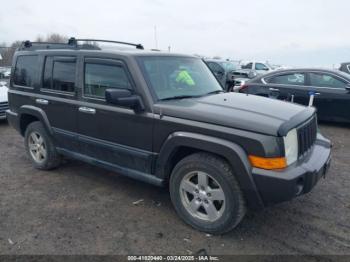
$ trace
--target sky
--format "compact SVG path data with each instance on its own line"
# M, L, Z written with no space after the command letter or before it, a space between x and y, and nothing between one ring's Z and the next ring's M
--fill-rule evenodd
M31 1L25 0L7 0L2 2L0 13L0 43L5 42L9 44L16 40L34 40L38 35L45 36L51 33L58 33L71 37L106 39L141 43L147 48L155 48L167 50L170 45L172 53L198 54L210 57L215 56L237 60L257 60L292 66L331 66L350 60L350 46L349 19L350 1L344 0L250 0L246 1L228 0L175 0L101 0L97 1L63 0L58 1L40 0ZM155 30L158 38L155 42Z

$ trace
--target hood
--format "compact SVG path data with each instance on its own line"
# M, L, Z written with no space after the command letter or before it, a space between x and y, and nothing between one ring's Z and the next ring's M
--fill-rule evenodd
M258 96L235 93L223 93L221 94L213 95L197 98L190 98L158 102L155 106L155 112L167 116L175 117L190 120L198 121L223 126L276 136L280 134L280 129L287 126L293 128L304 122L304 121L315 113L315 109L302 106L291 103Z
M8 100L8 88L6 86L2 86L0 83L0 103L3 102L7 102Z

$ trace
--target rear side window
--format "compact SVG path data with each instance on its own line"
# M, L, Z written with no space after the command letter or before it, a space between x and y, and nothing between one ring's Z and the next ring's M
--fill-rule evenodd
M38 60L38 56L34 55L35 56L18 56L16 64L14 74L14 84L16 85L28 87L34 87L34 83L37 76L38 68L39 65Z
M301 73L294 73L290 74L287 74L275 76L270 78L266 79L266 82L271 83L277 84L296 85L305 85L305 74Z
M45 64L43 80L43 88L48 89L55 91L62 92L68 92L73 93L75 90L76 63L75 58L62 58L60 59L52 57L46 57Z
M84 96L90 96L95 97L104 98L106 89L112 88L127 89L131 89L131 85L126 73L123 67L118 65L107 65L103 64L85 63L85 73Z

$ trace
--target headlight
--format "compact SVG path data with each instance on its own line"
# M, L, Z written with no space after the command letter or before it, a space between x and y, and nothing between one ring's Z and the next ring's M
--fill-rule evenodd
M285 156L286 157L287 165L289 165L295 162L298 158L298 142L297 131L295 128L288 133L286 137L284 137Z

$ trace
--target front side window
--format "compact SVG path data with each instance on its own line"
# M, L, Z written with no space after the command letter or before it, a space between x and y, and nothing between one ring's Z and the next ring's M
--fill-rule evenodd
M36 78L38 70L39 63L38 62L38 56L18 56L16 64L14 74L14 84L16 85L28 87L34 87L35 78Z
M153 56L151 57L139 57L139 61L144 75L159 100L169 99L183 97L188 97L201 96L218 91L222 91L222 88L210 70L201 59L188 57Z
M256 63L255 66L255 70L263 70L268 71L269 70L268 67L265 67L267 66L261 63Z
M51 57L46 57L45 64L43 79L43 88L48 89L55 91L62 92L67 92L71 93L75 91L75 83L76 67L76 63L75 58L61 58L62 60Z
M253 63L249 63L245 65L241 65L243 66L240 68L245 69L252 69Z
M293 73L291 74L285 74L272 77L268 79L266 79L266 82L276 84L296 85L305 85L305 74L301 73Z
M85 63L85 74L84 95L88 96L99 97L104 98L106 89L114 88L125 89L130 89L132 88L131 84L123 67L118 65L107 65L103 64Z
M319 87L341 88L345 88L346 86L346 82L338 79L330 75L321 73L310 73L310 83L312 86Z

